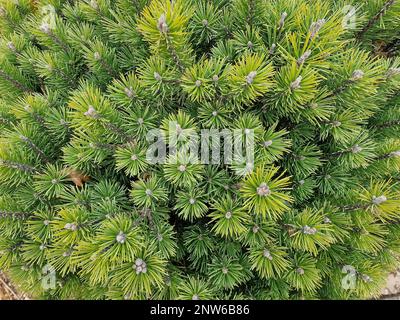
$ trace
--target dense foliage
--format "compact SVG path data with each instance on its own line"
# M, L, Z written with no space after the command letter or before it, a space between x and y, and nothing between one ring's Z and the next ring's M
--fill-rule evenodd
M400 91L400 1L370 0L133 0L96 0L88 1L44 0L0 0L0 268L6 270L12 280L33 297L56 299L340 299L363 298L379 295L388 273L396 267L400 246ZM163 133L198 133L202 129L254 130L255 147L254 166L238 159L229 164L187 163L187 153L172 154L165 163L151 164L145 156L151 143L145 136L156 127Z

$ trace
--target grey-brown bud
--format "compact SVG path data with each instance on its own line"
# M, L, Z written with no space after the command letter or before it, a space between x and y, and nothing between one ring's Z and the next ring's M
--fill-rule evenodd
M123 233L123 231L120 231L118 235L116 237L116 241L122 244L126 241L126 234Z
M261 183L257 189L257 194L260 196L267 196L271 194L271 192L267 184L265 183Z
M352 81L356 81L361 80L364 76L364 72L361 70L358 69L356 70L352 73L352 75L350 79Z
M91 104L88 108L88 110L83 114L86 116L91 117L95 117L97 114L96 110Z
M285 18L286 19L288 15L287 12L283 12L281 15L279 22L279 27L278 27L279 29L283 28L285 22Z
M373 195L372 202L373 204L378 205L382 204L382 203L387 201L387 199L385 195L382 195L378 197L374 196Z
M310 33L311 31L310 38L313 39L314 39L317 34L318 34L320 30L326 22L326 20L324 19L319 19L317 22L313 22L311 26L310 27Z
M302 76L298 76L300 77L296 78L296 80L291 83L290 88L292 90L296 90L300 88L301 86Z
M307 225L303 227L302 230L303 234L312 235L313 235L317 233L317 229L313 227L310 227Z
M264 249L263 254L264 257L270 260L273 260L273 258L269 250L268 249Z
M247 84L252 84L254 81L255 76L256 78L257 72L258 71L252 71L246 76L246 80Z
M311 50L309 50L305 52L297 61L297 65L300 66L309 58L311 54Z
M169 29L168 26L167 21L166 23L166 18L165 14L162 14L158 20L157 27L159 31L163 33L167 33Z

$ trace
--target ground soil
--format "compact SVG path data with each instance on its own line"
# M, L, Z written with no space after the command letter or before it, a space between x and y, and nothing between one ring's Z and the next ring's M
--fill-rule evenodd
M0 300L16 300L22 298L18 293L16 289L9 281L4 273L0 271Z

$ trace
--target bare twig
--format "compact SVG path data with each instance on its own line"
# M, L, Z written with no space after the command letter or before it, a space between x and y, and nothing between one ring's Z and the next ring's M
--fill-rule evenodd
M9 286L5 280L3 279L5 278L4 273L0 271L0 281L3 286L16 300L20 300L20 298L19 296L13 288Z

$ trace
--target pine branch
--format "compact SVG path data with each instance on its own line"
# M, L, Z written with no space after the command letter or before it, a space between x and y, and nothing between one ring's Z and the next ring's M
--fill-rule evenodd
M109 122L104 116L96 111L93 106L89 106L89 110L85 112L85 115L91 118L99 120L102 125L106 128L113 132L118 136L121 137L124 141L129 142L133 141L134 139L133 137L129 137L123 130L113 123Z
M388 0L383 6L378 13L375 14L368 22L361 31L360 30L356 36L357 39L361 39L368 30L382 17L393 4L395 4L395 0Z
M348 205L340 207L341 210L346 211L353 211L357 210L364 209L368 208L369 206L367 203L366 205L360 204L355 204L353 205Z
M42 116L35 112L32 112L32 115L35 121L41 126L46 129L47 129L46 125L45 124L45 120Z
M68 54L70 53L71 49L68 44L64 43L57 35L55 35L47 24L41 26L41 30L47 35L48 35L53 42L62 48L65 53Z
M134 7L137 14L139 15L142 9L140 4L138 0L132 0L132 3Z
M352 152L352 150L353 149L349 148L348 149L340 151L335 152L328 155L328 157L339 157L344 154L347 153Z
M122 138L124 141L129 142L133 140L135 139L133 137L129 137L123 130L114 124L110 122L102 122L104 126Z
M352 83L354 83L354 82L350 80L345 80L340 86L333 90L331 94L326 97L328 98L332 98L338 95L343 92L348 88L349 88Z
M168 34L166 32L165 36L166 46L172 58L179 70L183 73L185 69L185 67L178 55L172 43L169 38Z
M24 219L31 214L28 213L26 212L20 212L8 211L0 210L0 218L7 218L20 219Z
M254 1L256 0L248 0L248 14L246 18L247 23L251 26L253 22L254 12L255 8L255 4Z
M106 143L95 143L92 145L96 148L107 150L113 151L120 146L123 146L121 145L112 144Z
M23 172L32 173L37 173L38 171L35 167L25 164L23 164L7 160L0 159L0 165L2 165L6 167L15 169L19 170Z
M376 128L388 128L396 126L399 126L400 124L400 120L392 120L394 121L389 121L376 126Z
M95 55L95 59L100 62L100 63L104 70L108 73L111 78L117 78L118 76L118 75L115 71L101 55L96 52Z
M44 163L46 163L50 162L50 161L43 151L30 139L28 137L21 135L21 140L28 144L31 149L38 154Z
M392 158L398 156L393 152L391 152L380 156L375 159L376 160L378 161L387 159Z
M62 78L66 79L68 83L71 87L72 88L76 87L77 84L75 80L73 79L62 70L63 69L58 68L54 68L51 70L60 75L61 75Z
M32 90L11 77L6 73L2 70L0 68L0 77L1 77L12 84L14 87L23 92L31 93L34 91Z
M5 19L10 25L12 29L16 30L18 27L18 26L11 18L9 13L2 7L0 7L0 17ZM26 33L25 29L24 32Z

